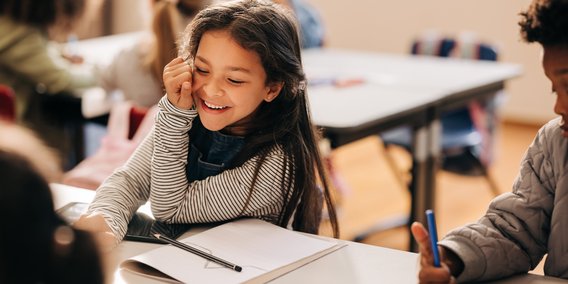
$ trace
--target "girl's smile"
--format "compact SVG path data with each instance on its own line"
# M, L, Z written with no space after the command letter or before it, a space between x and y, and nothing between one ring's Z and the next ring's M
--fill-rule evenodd
M220 113L225 111L229 109L230 107L225 105L221 105L206 101L202 100L199 98L196 100L199 102L199 106L205 111L213 113Z

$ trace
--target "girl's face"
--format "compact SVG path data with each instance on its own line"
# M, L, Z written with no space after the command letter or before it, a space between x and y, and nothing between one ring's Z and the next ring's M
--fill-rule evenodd
M276 98L282 88L282 84L265 85L266 74L257 53L244 49L225 31L207 31L201 38L194 61L192 91L195 105L201 121L206 128L212 131L224 130L227 134L244 135L246 130L241 127L242 123L249 121L258 107L263 101L270 102Z
M552 83L552 90L556 96L556 100L554 108L554 112L562 117L562 122L563 136L568 138L568 61L568 46L544 46L543 61L542 61L545 74Z

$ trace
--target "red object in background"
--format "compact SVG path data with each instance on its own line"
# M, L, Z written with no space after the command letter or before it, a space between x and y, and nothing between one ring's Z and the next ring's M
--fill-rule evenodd
M132 139L134 136L139 127L147 113L149 109L144 107L133 106L130 110L129 116L130 120L129 128L128 139Z
M9 87L4 85L0 85L0 119L12 122L16 120L15 109L15 95L13 89Z

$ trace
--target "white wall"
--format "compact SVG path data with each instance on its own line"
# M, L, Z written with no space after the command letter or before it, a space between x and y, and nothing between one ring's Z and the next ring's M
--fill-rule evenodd
M349 48L394 53L407 53L413 37L422 31L434 29L454 36L461 31L474 31L482 39L499 44L500 61L522 64L524 71L522 76L507 82L506 89L509 98L501 111L505 119L527 123L542 124L554 116L552 111L554 96L550 95L550 85L543 74L540 62L540 46L536 44L527 44L521 41L518 28L519 12L528 7L530 0L503 1L487 0L430 0L426 1L414 0L353 0L349 1L327 0L307 0L320 10L328 32L327 45L331 47Z
M112 28L111 26L112 33L121 33L141 30L149 26L149 20L151 16L150 6L150 1L146 0L120 0L118 1L112 1L112 8L111 8L113 16L112 21Z

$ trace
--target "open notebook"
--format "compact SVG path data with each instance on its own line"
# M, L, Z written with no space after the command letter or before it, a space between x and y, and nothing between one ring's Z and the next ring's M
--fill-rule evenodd
M179 240L182 242L242 267L241 273L234 271L171 245L167 245L130 258L121 263L120 267L129 273L135 273L169 282L200 283L263 283L282 275L340 248L345 245L342 241L304 234L284 229L275 225L256 219L243 219L224 224L195 235Z

